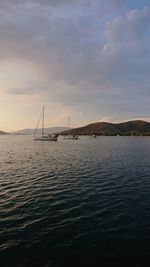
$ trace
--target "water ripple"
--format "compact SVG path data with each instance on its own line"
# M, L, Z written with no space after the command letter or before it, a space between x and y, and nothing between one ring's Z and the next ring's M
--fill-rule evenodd
M62 140L55 143L36 143L29 137L17 137L1 137L0 147L1 151L0 161L0 254L1 266L54 266L78 266L82 261L82 266L96 266L97 261L100 266L102 257L111 259L120 257L124 259L119 266L123 266L124 260L128 258L133 259L137 262L139 259L137 255L141 255L141 259L149 258L149 252L146 248L150 246L150 229L149 225L150 215L149 209L150 203L150 169L149 165L150 159L150 143L148 138L140 137L141 138L101 137L93 140L88 137L82 138L77 142L66 142Z

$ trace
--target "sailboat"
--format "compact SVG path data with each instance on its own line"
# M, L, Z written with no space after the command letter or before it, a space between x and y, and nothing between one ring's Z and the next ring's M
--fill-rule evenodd
M49 134L45 135L44 130L44 121L45 111L45 107L43 104L42 114L41 112L40 118L38 122L37 126L34 133L34 140L39 141L57 141L57 135L53 135ZM41 119L42 116L42 135L37 137L35 137L37 129Z
M66 140L75 140L79 139L78 136L79 135L70 135L69 130L70 132L70 117L68 117L68 134L66 136L65 135L63 139Z

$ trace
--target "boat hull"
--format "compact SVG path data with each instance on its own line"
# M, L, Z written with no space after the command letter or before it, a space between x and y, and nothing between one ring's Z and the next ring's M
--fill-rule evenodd
M36 141L57 141L57 138L41 138L43 137L39 138L41 137L33 139Z
M66 136L62 139L67 140L78 140L79 139L78 136Z

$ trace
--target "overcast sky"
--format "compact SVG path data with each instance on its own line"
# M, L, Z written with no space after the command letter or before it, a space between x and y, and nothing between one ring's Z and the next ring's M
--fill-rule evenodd
M44 103L46 107L46 127L61 126L66 125L66 117L71 116L71 126L75 127L95 121L104 121L117 122L135 119L142 119L150 121L150 5L150 0L140 0L46 0L0 0L0 130L10 131L25 128L34 128Z

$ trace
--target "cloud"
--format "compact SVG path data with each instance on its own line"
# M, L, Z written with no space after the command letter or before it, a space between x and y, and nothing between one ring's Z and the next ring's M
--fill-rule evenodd
M126 42L130 40L138 40L142 38L144 38L145 35L149 29L150 19L150 8L146 7L144 7L143 10L140 10L134 9L129 12L125 15L121 17L116 17L115 19L108 23L107 31L106 32L106 36L110 41L117 42L119 41Z
M16 87L16 88L14 87L2 90L7 94L12 95L34 95L37 94L35 95L39 94L37 95L43 94L43 90L45 90L46 92L47 88L44 88L42 84L41 86L40 83L36 84L33 83L29 84L25 84L24 87Z
M136 113L139 106L146 114L149 110L143 105L149 96L149 88L150 80L149 73L150 63L149 59L150 49L149 29L150 21L150 8L146 7L127 10L122 0L113 0L108 3L104 0L84 1L71 1L67 0L57 1L39 0L17 1L5 1L0 4L0 32L1 36L0 49L0 61L11 60L19 60L33 62L41 74L45 76L45 80L39 87L32 84L29 86L23 83L22 86L12 87L6 91L12 94L43 94L46 98L53 99L65 105L71 105L81 110L88 110L90 106L95 112L101 107L104 112L116 112L122 109L127 115L128 112ZM30 77L29 83L32 82Z
M106 117L100 118L101 119L97 121L101 122L112 122L112 120L113 120L111 116Z

